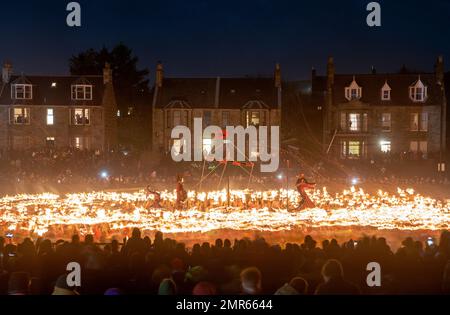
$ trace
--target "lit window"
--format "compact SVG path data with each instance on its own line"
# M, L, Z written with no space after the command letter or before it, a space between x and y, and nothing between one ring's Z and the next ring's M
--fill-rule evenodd
M183 141L180 139L174 139L173 142L173 150L175 155L179 155L183 153Z
M212 139L205 139L207 138L203 139L203 152L207 154L207 155L211 154L212 150Z
M351 100L360 99L362 96L362 89L357 83L354 77L353 80L349 86L347 87L345 87L345 96L349 101Z
M47 137L46 140L46 145L49 147L54 147L55 143L55 137Z
M259 126L261 122L260 118L261 118L260 112L258 111L250 111L246 113L247 127L250 126Z
M54 88L58 85L57 84L56 82L52 82L51 87Z
M419 129L419 114L417 113L411 113L410 116L410 131L418 131Z
M82 147L82 141L81 137L75 137L74 142L74 147L78 149L81 149Z
M89 109L77 108L73 110L73 124L76 125L89 125L90 123L90 111Z
M47 117L46 119L47 125L54 125L54 110L52 108L48 108L47 111Z
M380 148L381 152L386 153L387 153L391 151L391 141L386 141L382 140L384 141L380 141Z
M361 115L358 113L350 113L349 116L349 122L348 120L349 126L349 130L352 131L361 131Z
M391 130L391 113L382 113L381 124L382 122L382 131L386 132L390 132Z
M29 124L30 122L30 109L28 108L20 108L16 107L12 109L12 114L13 124L23 125L24 124Z
M28 100L32 99L32 85L30 84L14 84L12 87L14 92L12 94L14 99L23 100Z
M420 131L427 132L428 130L428 113L421 113L420 118Z
M391 89L387 82L387 80L381 90L381 98L383 101L387 101L391 99Z
M419 153L423 154L423 157L426 157L426 155L428 152L428 142L426 141L411 141L410 144L410 152L415 153Z
M413 100L415 102L423 102L426 100L427 96L427 88L422 82L419 77L417 82L409 88L410 90L409 92L411 100Z
M72 85L72 100L92 100L92 85Z
M90 145L91 139L88 137L82 137L78 136L73 138L73 147L77 149L83 150L87 150L90 149Z
M120 117L121 115L121 111L119 110L117 110L117 117Z
M351 158L358 158L361 156L361 152L360 141L349 141L348 148L348 157Z

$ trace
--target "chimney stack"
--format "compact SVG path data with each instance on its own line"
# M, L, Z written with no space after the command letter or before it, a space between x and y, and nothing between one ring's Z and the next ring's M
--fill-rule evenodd
M371 74L375 75L377 72L375 66L372 65L371 70Z
M435 71L436 79L438 83L443 83L444 79L444 66L443 57L441 54L437 59L435 66Z
M315 67L312 67L311 72L311 77L313 81L316 77L316 71Z
M2 82L5 84L9 83L12 75L13 69L12 64L8 62L5 62L2 69Z
M113 82L112 74L112 70L110 65L109 63L105 63L105 66L103 70L103 81L105 85Z
M163 70L163 64L160 62L159 61L157 65L156 76L156 86L159 88L161 88L163 84L164 71Z
M333 57L329 57L328 59L327 68L327 85L328 89L331 89L334 84L335 70L334 59Z
M282 84L281 71L280 65L281 64L277 63L275 69L275 76L274 74L275 80L275 87L277 88L281 88Z

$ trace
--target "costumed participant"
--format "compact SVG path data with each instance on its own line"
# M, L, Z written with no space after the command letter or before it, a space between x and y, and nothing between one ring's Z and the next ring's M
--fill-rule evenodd
M183 177L181 175L177 175L177 184L176 188L177 202L177 207L178 207L182 206L184 202L187 198L187 193L184 188L184 184L183 186L184 181Z
M314 204L308 196L306 192L307 189L312 189L315 187L315 183L309 183L306 179L304 175L305 174L300 174L298 180L297 178L296 186L299 193L301 197L301 200L299 204L299 210L314 208L315 206Z
M161 200L161 196L159 192L151 190L150 186L149 184L146 188L146 193L148 198L149 195L153 195L154 196L152 205L151 206L155 208L161 208L160 202Z

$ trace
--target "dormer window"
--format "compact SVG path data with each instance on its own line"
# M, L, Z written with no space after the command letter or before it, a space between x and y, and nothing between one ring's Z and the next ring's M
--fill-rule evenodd
M32 85L30 84L15 84L13 85L12 86L12 98L16 99L17 100L28 100L32 99Z
M387 80L381 90L381 98L383 101L387 101L391 100L391 89L387 82Z
M72 100L92 100L92 85L72 85Z
M355 78L353 78L353 80L349 86L345 88L345 96L347 100L352 101L350 100L360 99L362 96L362 89L357 83L355 80Z
M425 86L419 77L418 81L416 81L411 87L410 85L409 91L410 99L415 102L423 102L426 100L427 96L427 86Z

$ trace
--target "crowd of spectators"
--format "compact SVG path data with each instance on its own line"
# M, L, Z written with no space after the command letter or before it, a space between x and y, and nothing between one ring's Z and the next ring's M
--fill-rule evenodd
M306 173L308 178L319 185L339 189L345 186L366 184L399 186L448 185L450 181L444 176L429 172L419 173L422 168L414 167L415 172L395 172L399 167L377 162L375 163L357 164L348 167L341 163L338 169L321 161L314 166L299 163L293 164L288 172L281 161L279 172L273 174L259 173L259 167L254 167L230 165L223 177L223 165L219 163L196 163L174 164L169 157L158 161L153 156L131 151L123 150L108 152L72 149L48 149L0 152L0 194L33 193L49 192L62 193L80 191L145 187L151 185L154 190L174 189L176 181L176 174L183 172L187 189L199 189L206 187L217 189L227 188L228 178L232 189L278 189L287 187L286 176L289 172L290 188L294 187L295 177L299 172ZM201 182L203 172L204 178Z
M92 235L86 235L82 242L77 234L68 242L60 240L53 244L50 240L40 239L33 241L28 238L15 245L13 240L0 239L0 249L2 254L0 278L0 294L23 295L122 295L126 294L177 295L245 295L378 294L450 294L450 234L447 230L442 233L439 243L425 245L410 238L406 239L397 251L393 252L384 238L365 237L357 241L351 240L342 244L333 239L323 241L320 247L311 236L306 236L302 244L289 243L283 248L277 245L270 245L264 239L216 240L215 244L197 244L188 249L184 244L165 237L158 231L153 240L148 237L142 238L139 229L133 229L130 239L124 239L122 244L115 240L103 245L95 244ZM366 267L369 262L378 262L381 267L381 287L369 287L366 280L368 273ZM66 265L75 261L81 265L81 285L77 287L68 285Z

